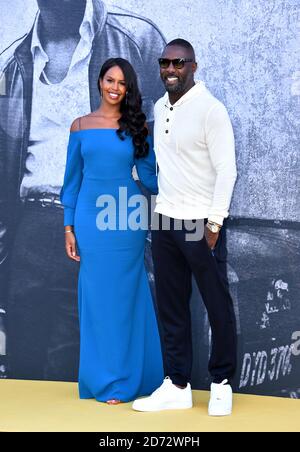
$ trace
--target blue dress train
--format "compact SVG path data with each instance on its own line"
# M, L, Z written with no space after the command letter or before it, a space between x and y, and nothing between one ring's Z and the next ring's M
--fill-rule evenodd
M150 393L161 384L163 377L163 369L159 336L154 308L148 280L144 264L144 251L147 232L146 228L126 227L126 220L144 220L136 213L144 214L147 207L138 202L141 192L132 175L132 169L135 164L141 182L153 193L157 193L157 182L155 172L155 158L152 145L149 138L150 149L148 157L135 160L132 139L127 135L123 141L117 136L115 129L85 129L77 131L70 132L64 181L60 196L64 209L64 225L73 225L80 259L80 266L78 284L78 306L80 329L79 398L94 398L101 402L114 398L125 402Z

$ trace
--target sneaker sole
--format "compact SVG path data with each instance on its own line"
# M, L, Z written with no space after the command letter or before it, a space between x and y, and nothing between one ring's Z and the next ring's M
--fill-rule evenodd
M232 411L219 412L215 411L217 412L209 412L211 411L208 412L209 416L213 416L217 417L228 416L232 414Z
M181 405L179 406L174 404L174 405L171 404L167 406L161 407L145 408L141 408L132 406L132 409L136 411L143 412L152 412L168 410L176 410L189 409L193 407L193 403L185 405Z

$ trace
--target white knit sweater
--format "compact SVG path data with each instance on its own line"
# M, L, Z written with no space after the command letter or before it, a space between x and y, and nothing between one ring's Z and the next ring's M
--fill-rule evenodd
M199 219L206 218L219 224L223 224L223 219L227 217L236 176L236 171L233 130L227 111L223 104L210 93L203 82L198 82L172 106L169 102L168 93L157 101L154 112L155 119L154 132L154 148L159 169L158 176L159 193L156 200L155 212L177 219Z

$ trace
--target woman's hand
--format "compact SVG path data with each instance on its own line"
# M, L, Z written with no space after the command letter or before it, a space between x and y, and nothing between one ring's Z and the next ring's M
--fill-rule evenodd
M75 236L73 232L65 232L65 247L67 255L69 258L78 262L80 261L80 257L77 253L76 241Z

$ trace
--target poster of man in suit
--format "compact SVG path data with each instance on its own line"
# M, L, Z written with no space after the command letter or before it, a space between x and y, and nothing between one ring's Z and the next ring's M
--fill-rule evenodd
M181 36L191 42L195 48L198 64L197 78L203 80L214 95L224 103L229 111L235 134L238 176L226 229L227 254L219 257L226 269L236 313L239 339L239 366L235 381L235 391L300 398L300 306L298 302L300 287L298 272L300 264L299 142L300 55L299 6L294 0L270 2L261 0L234 2L214 0L125 0L71 0L59 1L31 0L25 4L18 0L8 3L0 0L4 18L0 38L0 283L1 288L0 331L8 330L0 338L0 355L3 359L0 374L15 378L76 380L78 344L76 297L77 267L65 257L62 228L63 213L56 197L62 184L68 129L73 119L97 108L99 101L96 82L101 64L109 57L122 56L130 60L138 73L147 120L151 123L154 103L164 92L159 76L157 61L166 42ZM209 381L206 365L211 343L209 323L195 286L191 301L194 353L193 388L207 388ZM151 279L151 260L148 246L149 279Z

